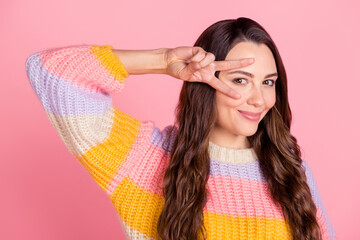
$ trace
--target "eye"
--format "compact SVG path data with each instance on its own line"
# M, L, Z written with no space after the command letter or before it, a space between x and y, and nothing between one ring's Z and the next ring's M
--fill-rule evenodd
M234 83L241 84L242 81L240 80L247 80L244 78L237 78L233 80Z
M268 83L271 82L271 84L268 84L266 85L273 86L275 85L275 81L273 80L267 80L263 81Z

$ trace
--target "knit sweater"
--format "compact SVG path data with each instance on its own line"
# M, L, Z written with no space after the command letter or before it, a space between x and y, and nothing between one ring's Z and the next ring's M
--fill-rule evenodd
M119 93L123 88L128 74L124 66L113 52L111 45L74 45L40 51L29 56L26 61L26 72L31 85L35 92L52 124L68 149L86 169L99 186L109 197L118 214L124 232L129 239L160 239L157 230L157 222L164 204L164 199L161 188L163 173L169 162L170 157L169 153L175 137L176 131L170 137L167 144L162 145L172 125L159 129L153 121L141 121L116 108L112 103L111 94ZM259 161L253 148L239 149L231 149L209 142L210 176L207 183L208 193L207 201L203 210L207 239L292 239L280 205L273 201L268 187L259 166ZM303 161L307 179L317 210L317 217L324 239L334 239L334 231L323 205L313 175L307 163Z

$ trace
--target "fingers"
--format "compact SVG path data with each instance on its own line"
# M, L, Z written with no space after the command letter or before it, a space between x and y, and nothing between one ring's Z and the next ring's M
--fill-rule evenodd
M178 47L171 49L169 54L170 62L174 59L177 61L177 60L181 60L185 61L190 62L190 58L191 60L196 54L200 52L204 52L204 50L200 47L196 47L180 46L182 47ZM197 58L200 56L196 57Z
M233 89L217 78L215 77L214 77L207 83L217 90L230 97L236 99L240 99L241 97L241 95Z
M206 56L207 53L201 48L199 47L194 47L193 50L193 54L194 54L192 58L189 60L195 62L199 62L203 60Z
M188 61L191 62L199 62L202 68L203 67L204 67L211 63L215 60L215 56L213 53L209 52L207 52L200 47L194 47L193 50L194 56Z
M219 71L228 70L236 68L239 68L247 66L253 63L254 62L254 58L243 58L245 59L237 60L214 61L215 67L215 71Z
M195 80L201 80L201 74L197 72L199 69L203 68L209 64L214 62L215 58L215 55L209 52L204 51L202 48L198 47L194 47L193 49L193 53L195 54L188 62L188 64L184 70L182 77L185 77L186 79L192 75L193 75Z
M211 63L215 61L215 55L209 52L207 52L206 55L200 62L201 67L204 67Z
M183 70L180 74L180 78L183 79L188 79L197 71L201 68L200 64L197 62L190 62ZM200 76L198 75L196 75L196 80L200 80Z

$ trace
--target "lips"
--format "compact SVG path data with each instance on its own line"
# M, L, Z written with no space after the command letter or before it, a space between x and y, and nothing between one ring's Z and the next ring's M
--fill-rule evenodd
M251 112L243 111L238 110L244 117L250 120L255 121L259 120L261 115L261 111L260 113L255 113Z

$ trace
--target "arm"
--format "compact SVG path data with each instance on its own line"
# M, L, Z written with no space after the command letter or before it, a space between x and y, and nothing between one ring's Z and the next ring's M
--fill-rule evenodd
M329 239L331 240L336 239L336 236L331 222L327 214L322 201L319 191L318 187L311 169L305 160L304 162L303 160L303 164L305 171L305 173L307 178L307 182L311 191L312 196L315 203L317 207L317 219L321 229L322 233L323 239Z
M151 147L160 145L170 127L161 131L155 127L152 121L141 122L137 119L115 108L112 104L111 93L119 93L124 86L126 77L130 74L165 73L185 81L202 81L229 95L238 95L235 91L214 76L215 71L227 70L247 66L253 62L246 59L227 61L214 61L214 56L198 47L181 47L170 49L163 48L151 50L116 50L110 45L101 46L95 45L77 45L44 50L33 54L26 59L26 72L31 85L42 104L51 122L69 150L86 168L102 189L111 194L122 178L128 174L129 168L126 163L134 169L141 164L139 159L145 162L144 155L149 159L156 159L161 158L162 152L147 154Z
M178 47L173 49L164 48L149 50L112 50L115 55L120 59L129 74L142 74L151 73L166 74L185 81L196 82L202 82L208 84L217 90L228 96L236 99L242 97L236 91L213 75L217 71L228 70L236 68L240 68L252 64L254 59L250 58L228 61L215 61L215 56L211 53L205 51L200 47Z
M151 146L158 146L164 134L156 128L151 121L142 122L114 107L112 103L111 93L119 93L125 85L125 79L129 74L117 56L112 52L113 47L109 45L104 46L92 45L78 45L44 50L33 54L26 59L26 70L30 83L43 106L51 122L69 150L89 172L101 189L111 194L120 181L119 175L126 176L129 172L128 164L136 169L143 157ZM143 64L141 59L150 60L159 54L145 53L146 58L137 58L138 66L134 66L130 60L132 55L120 51L117 52L131 71L146 72L138 67ZM148 158L154 157L148 154ZM157 158L162 156L158 153ZM151 65L146 65L151 69Z

